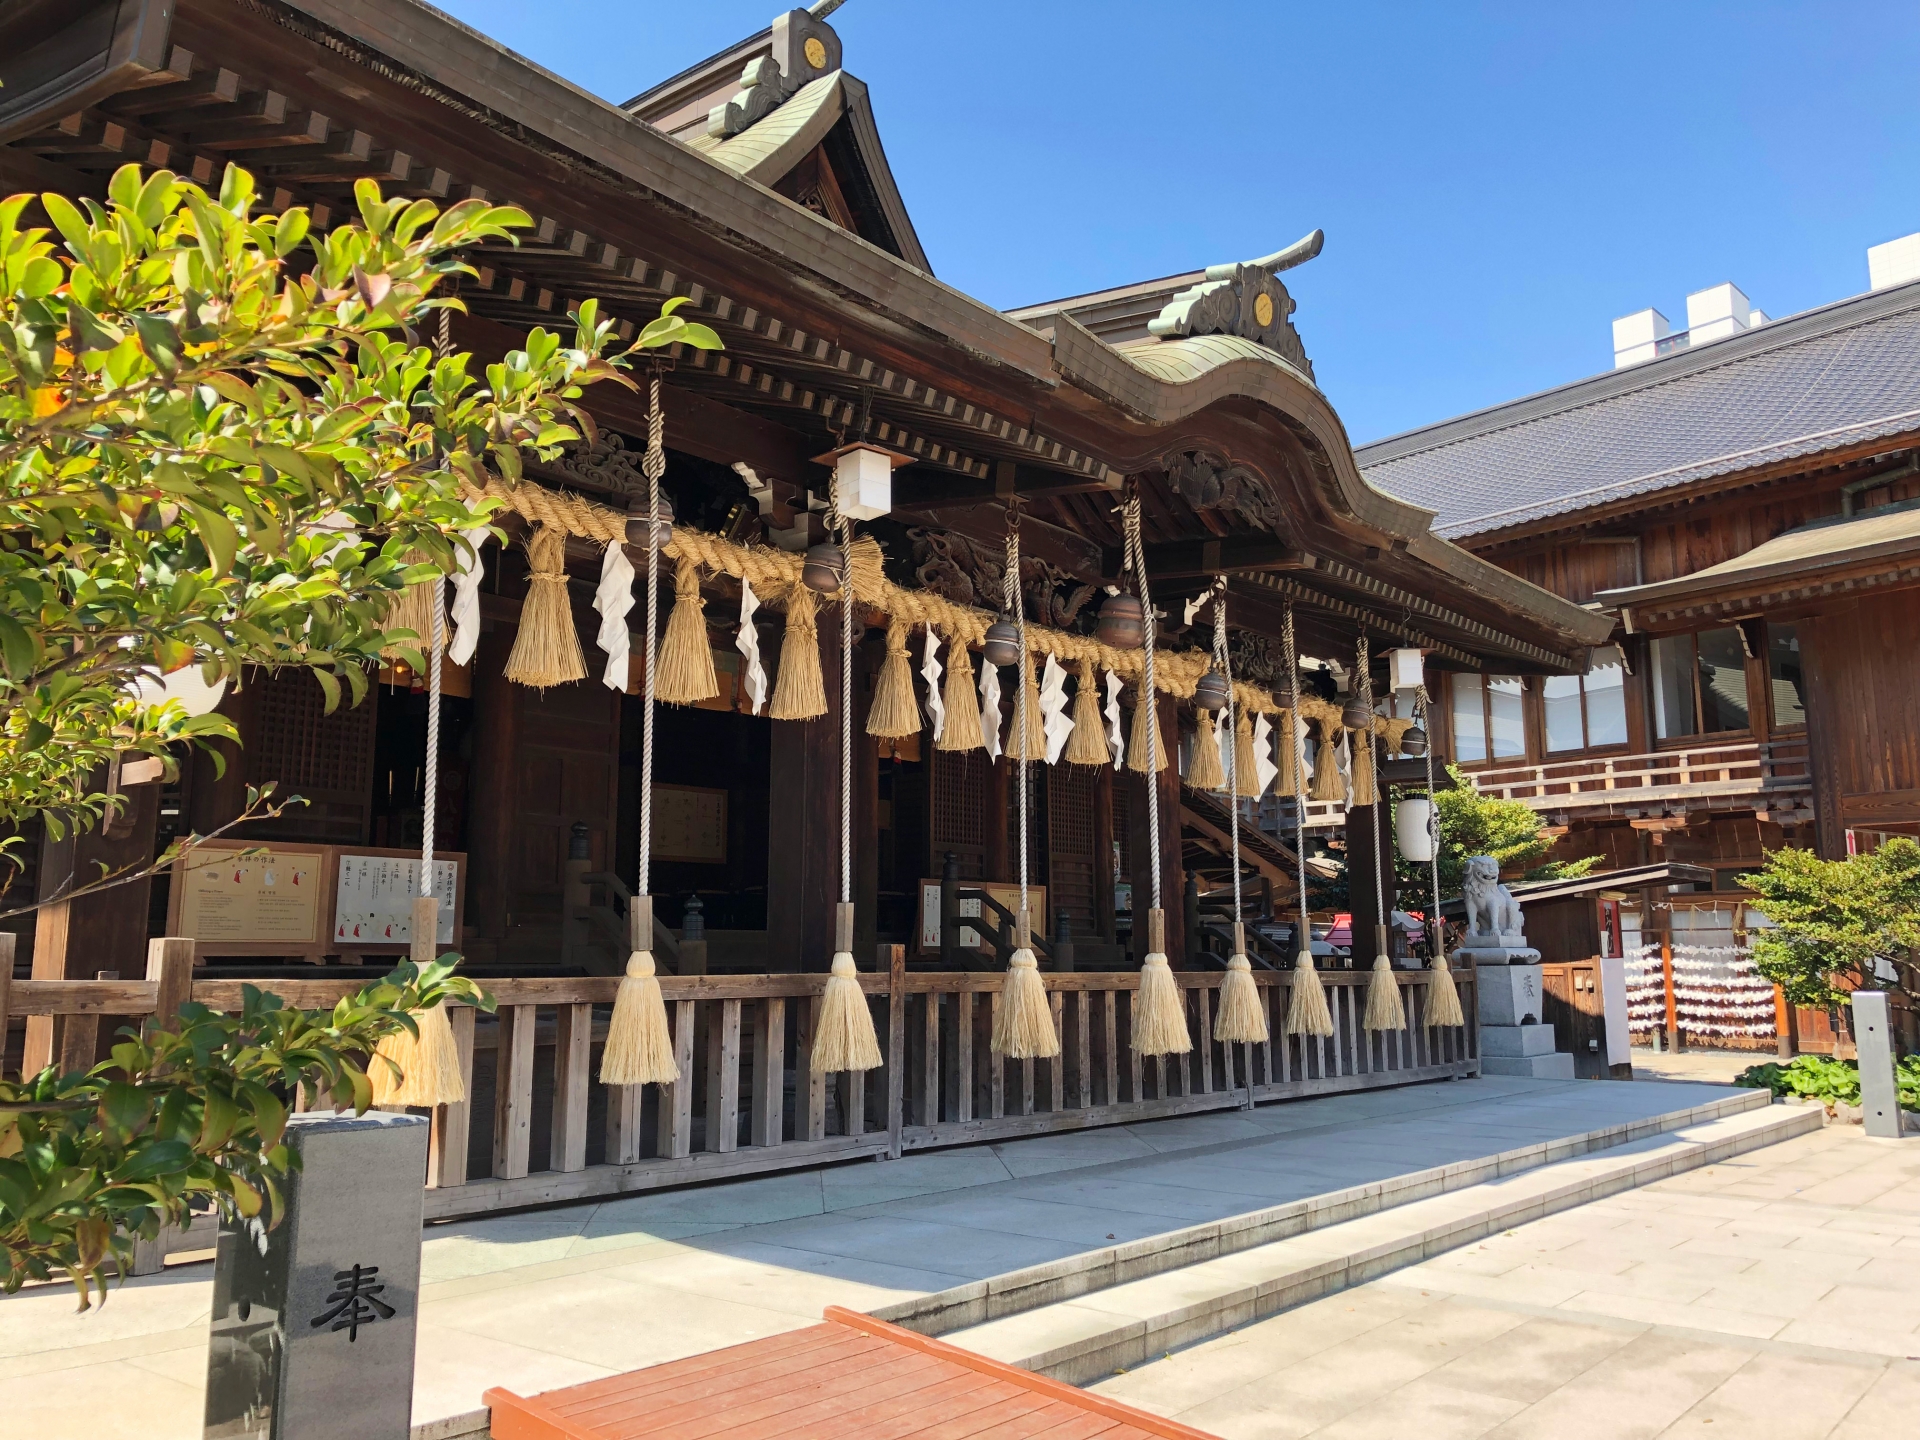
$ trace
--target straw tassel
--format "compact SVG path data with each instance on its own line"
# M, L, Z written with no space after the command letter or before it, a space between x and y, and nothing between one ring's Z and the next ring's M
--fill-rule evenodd
M1033 668L1032 656L1027 656L1020 668L1025 689L1024 706L1016 702L1014 723L1010 734L1007 752L1012 759L1043 762L1047 756L1039 692ZM1024 713L1024 728L1019 722Z
M878 678L867 724L867 733L878 737L897 738L918 734L923 725L913 686L907 621L895 616L889 622L886 637L886 656Z
M1283 709L1276 718L1275 730L1278 771L1274 784L1275 794L1297 797L1300 789L1298 773L1299 765L1299 743L1295 711Z
M1244 798L1258 798L1262 792L1258 777L1251 716L1243 708L1238 714L1235 730L1235 760L1234 789L1237 796Z
M1286 1024L1287 1034L1331 1037L1335 1031L1323 984L1319 979L1310 950L1304 942L1295 962L1291 997Z
M466 1101L467 1091L455 1039L443 1001L413 1014L418 1034L396 1029L380 1041L368 1070L375 1105L391 1107L429 1107Z
M675 568L675 604L666 626L657 659L658 671L654 698L668 704L692 704L718 696L720 689L707 634L698 563L684 557Z
M1150 697L1145 695L1142 687L1137 687L1134 714L1128 744L1128 767L1137 773L1148 773L1149 726L1155 707ZM1165 770L1170 762L1163 733L1154 737L1157 769Z
M1371 729L1357 729L1352 731L1352 770L1353 792L1350 804L1357 807L1367 807L1377 804L1379 799L1375 776L1373 737Z
M440 582L436 580L408 585L390 597L382 624L385 630L410 630L416 638L413 642L400 642L383 646L380 654L389 661L399 659L403 651L410 648L423 654L430 641L432 630L432 610L434 586ZM408 555L408 564L420 563L426 559L416 551Z
M1186 1054L1192 1050L1180 989L1173 977L1166 954L1156 952L1146 955L1134 1008L1132 1043L1134 1050L1143 1055Z
M786 598L787 616L774 695L767 713L775 720L811 720L827 713L819 650L814 591L797 582L790 586Z
M945 724L935 748L951 752L975 750L985 745L970 653L964 639L955 636L950 643L944 700L945 708Z
M1012 1059L1051 1058L1060 1054L1059 1041L1054 1029L1049 1000L1032 950L1023 946L1013 953L1003 979L1000 1000L994 1018L991 1046L993 1053Z
M680 1079L654 959L649 950L633 951L617 991L598 1078L607 1085L670 1084Z
M1342 802L1347 798L1339 771L1336 751L1338 726L1333 722L1323 720L1318 722L1319 736L1308 799L1318 802Z
M1234 951L1229 961L1218 999L1218 1011L1214 1028L1214 1039L1229 1043L1266 1043L1270 1037L1269 1027L1258 987L1252 978L1250 962L1244 952L1244 925L1236 921Z
M1436 938L1436 951L1430 965L1431 974L1425 1023L1431 1027L1462 1027L1465 1022L1456 984L1443 949L1439 948ZM1434 921L1436 928L1439 923L1437 916Z
M1389 957L1383 950L1374 960L1363 1021L1363 1028L1370 1031L1404 1030L1406 1026L1405 1008Z
M555 525L541 524L527 543L530 566L528 593L524 599L518 631L504 674L510 681L536 688L545 688L583 679L587 672L568 597L565 563L566 531Z
M1079 667L1079 675L1073 707L1073 728L1062 757L1070 764L1105 765L1111 763L1111 751L1107 743L1097 690L1094 667L1091 662L1082 661Z
M829 978L818 1010L810 1063L813 1072L863 1071L880 1068L883 1062L869 1008L857 977L857 970L852 953L842 950L833 955Z
M1225 788L1226 782L1212 711L1198 711L1191 761L1185 783L1194 788L1217 792Z

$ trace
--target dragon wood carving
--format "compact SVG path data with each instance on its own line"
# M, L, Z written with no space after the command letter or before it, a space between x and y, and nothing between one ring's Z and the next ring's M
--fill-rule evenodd
M909 530L916 579L921 586L953 602L997 611L1001 603L1005 571L1004 556L992 548L957 534L916 527ZM1021 578L1027 618L1056 629L1068 629L1098 589L1043 559L1022 555Z

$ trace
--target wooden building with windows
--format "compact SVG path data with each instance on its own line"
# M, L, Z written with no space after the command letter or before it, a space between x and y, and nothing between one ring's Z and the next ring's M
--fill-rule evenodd
M666 483L678 524L727 544L792 553L822 539L823 451L860 432L909 461L893 474L891 512L863 527L882 546L888 582L986 612L998 609L1008 508L1021 508L1026 614L1061 635L1088 635L1105 587L1123 583L1116 502L1139 492L1163 654L1205 647L1183 603L1227 577L1239 679L1273 686L1284 607L1296 607L1302 649L1330 700L1351 684L1356 641L1423 648L1435 672L1552 678L1583 670L1610 622L1435 534L1427 511L1366 482L1308 359L1280 273L1319 245L1006 314L937 282L887 161L867 88L842 66L840 38L821 13L793 9L760 33L617 106L585 93L415 0L74 0L12 7L0 20L0 186L92 196L129 160L214 182L228 161L252 168L273 206L306 205L323 225L351 216L353 182L370 176L391 193L518 204L536 219L522 243L480 249L452 338L484 361L596 296L629 334L675 295L725 339L724 352L679 354L665 382ZM638 699L599 682L591 603L602 547L574 534L566 554L571 601L594 675L544 691L511 684L502 675L529 583L526 515L507 511L508 542L486 547L479 653L447 682L436 831L466 865L456 942L479 964L613 973L625 957L606 877L631 876L638 819ZM699 575L722 693L659 719L658 776L675 796L652 885L668 928L703 928L712 968L773 973L823 969L838 882L836 721L771 721L740 685L738 576ZM367 703L328 715L308 675L254 676L225 702L246 740L224 777L198 763L134 811L131 852L231 817L246 785L272 779L313 802L253 831L254 840L402 851L420 838L425 702L417 683L391 671ZM856 746L852 784L861 939L913 943L948 852L965 882L1007 882L1018 871L1009 761L936 748L929 733ZM1034 765L1032 875L1050 890L1048 922L1125 964L1124 887L1149 892L1147 780L1127 769ZM602 432L525 483L619 513L643 490L644 404L605 384L587 392ZM166 924L167 896L133 886L40 928L36 974L138 967L137 943ZM1225 805L1184 795L1177 770L1158 779L1170 952L1197 954L1199 937L1178 934L1188 867L1220 876ZM1247 871L1275 907L1289 896L1290 838L1251 835ZM856 731L887 649L885 616L862 615L856 656ZM1155 705L1170 748L1193 728L1190 700L1164 685ZM92 836L43 859L49 877L91 857ZM758 617L770 670L782 645L777 604ZM839 660L822 646L831 695ZM90 924L100 943L67 944Z
M1783 845L1840 857L1890 834L1920 834L1920 427L1920 282L1907 281L1693 346L1663 345L1657 358L1361 447L1356 458L1373 485L1436 510L1436 532L1612 622L1583 676L1448 675L1444 747L1486 792L1526 802L1563 835L1556 858L1601 855L1609 869L1671 860L1709 868L1715 879L1674 904L1725 931L1747 926L1737 876Z

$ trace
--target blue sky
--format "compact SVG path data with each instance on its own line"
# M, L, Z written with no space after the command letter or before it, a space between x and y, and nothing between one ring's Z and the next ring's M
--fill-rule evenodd
M1001 308L1252 256L1324 227L1325 254L1289 278L1309 355L1356 444L1608 369L1612 317L1653 304L1681 328L1686 293L1730 279L1776 318L1865 290L1867 246L1920 229L1920 8L1908 3L1593 3L1273 5L1220 0L851 0L833 17L850 71L869 83L890 161L937 274ZM439 0L453 14L595 93L617 102L765 25L776 11L769 0Z

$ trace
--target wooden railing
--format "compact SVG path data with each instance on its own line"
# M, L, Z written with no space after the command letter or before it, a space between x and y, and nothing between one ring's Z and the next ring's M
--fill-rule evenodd
M1481 795L1519 801L1537 810L1565 810L1620 804L1751 796L1775 801L1811 791L1807 741L1803 738L1765 742L1745 741L1644 754L1581 758L1518 766L1498 766L1465 772Z
M612 977L490 979L497 1015L459 1005L451 1011L471 1099L434 1114L425 1214L448 1218L845 1160L1243 1106L1265 1100L1381 1087L1478 1073L1475 1030L1427 1028L1428 972L1396 971L1411 1019L1407 1031L1372 1035L1360 1028L1368 972L1321 971L1338 1033L1324 1040L1281 1036L1293 984L1290 972L1255 975L1274 1037L1268 1044L1225 1046L1211 1039L1221 973L1177 972L1195 1045L1190 1055L1145 1059L1132 1050L1130 1024L1138 972L1045 974L1063 1052L1054 1060L1003 1061L988 1048L1001 978L995 973L907 972L902 947L884 946L876 969L861 976L886 1056L884 1068L861 1075L816 1075L806 1063L825 975L662 976L662 989L683 1080L668 1087L608 1087L597 1081L598 1054L618 982ZM185 994L176 953L146 981L23 981L0 987L0 1035L7 1015L66 1017L57 1054L78 1062L101 1018L169 1014ZM360 981L275 981L265 984L292 1005L328 1006ZM201 979L191 983L191 998L221 1010L238 1007L242 981ZM1463 1010L1474 1016L1473 974L1458 976Z

